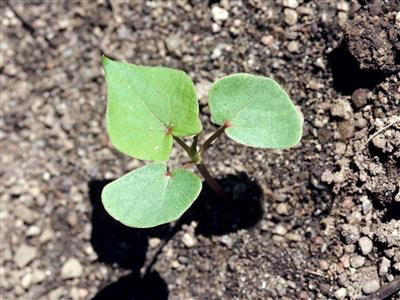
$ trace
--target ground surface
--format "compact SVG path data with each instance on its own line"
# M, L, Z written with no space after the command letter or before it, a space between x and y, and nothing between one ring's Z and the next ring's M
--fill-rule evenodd
M1 197L0 292L3 299L352 299L358 299L398 280L400 273L400 196L399 192L400 98L399 53L400 3L396 1L356 1L351 5L341 1L266 0L218 1L12 1L0 3L1 11ZM235 196L230 204L218 199L206 188L194 207L177 223L152 230L134 230L115 223L104 211L100 203L100 192L105 183L143 164L117 153L108 142L103 120L106 102L103 73L99 61L102 53L137 64L162 65L184 69L193 79L200 93L201 116L208 135L216 128L210 124L205 91L216 78L235 72L249 72L273 77L285 88L304 114L304 133L300 148L282 151L254 150L234 143L225 138L217 142L206 157L212 171ZM176 167L186 160L177 147L171 165Z

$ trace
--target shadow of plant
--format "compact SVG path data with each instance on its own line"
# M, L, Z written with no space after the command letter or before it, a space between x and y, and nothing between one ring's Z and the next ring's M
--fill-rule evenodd
M250 180L246 174L241 173L237 175L229 175L218 181L231 195L231 199L219 199L204 182L202 192L191 208L173 225L168 224L148 229L136 229L125 226L112 218L104 209L101 202L101 191L109 181L101 180L94 180L89 183L90 198L92 206L92 226L91 243L98 256L99 261L112 265L116 264L120 267L132 271L129 275L122 277L99 291L92 300L114 299L129 300L140 300L149 299L160 300L169 298L167 285L157 272L151 269L162 249L162 246L178 232L183 224L189 224L193 221L197 221L196 234L207 236L228 234L244 228L249 228L257 224L263 214L261 202L261 189L257 183ZM146 253L149 237L158 237L163 241L152 262L145 266L145 271L142 276L140 270L145 264Z

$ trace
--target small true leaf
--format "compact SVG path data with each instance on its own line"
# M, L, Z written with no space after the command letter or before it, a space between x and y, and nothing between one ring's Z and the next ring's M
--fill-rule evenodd
M114 218L127 226L139 228L145 228L152 227L173 221L179 218L191 205L198 196L200 192L202 184L200 179L195 175L190 172L183 169L178 169L171 172L167 172L167 167L162 163L152 163L130 172L110 183L103 189L102 196L102 202L107 212Z
M222 125L226 124L229 126L225 131L229 137L238 142L249 146L274 149L287 148L297 145L301 139L302 131L302 117L295 107L286 93L275 81L269 78L246 74L236 74L219 79L214 83L209 92L209 101L210 109L213 119L217 124Z
M202 130L201 122L198 117L199 110L193 83L189 77L183 71L161 67L148 67L119 62L103 57L102 62L105 69L108 92L108 101L106 117L107 130L113 145L121 152L140 159L160 161L166 161L170 155L174 136L185 136L197 134Z

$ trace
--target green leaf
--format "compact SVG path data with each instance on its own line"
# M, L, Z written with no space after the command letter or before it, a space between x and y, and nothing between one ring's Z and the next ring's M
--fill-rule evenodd
M211 114L216 124L229 126L225 131L229 137L238 142L249 146L274 149L287 148L297 145L301 139L302 131L302 118L301 113L297 110L284 90L273 79L247 74L237 74L224 77L215 82L211 88L209 94L209 102Z
M203 129L198 117L199 109L193 82L183 71L161 67L146 67L114 61L104 56L101 60L105 70L108 89L108 101L106 117L107 130L113 145L121 152L137 158L147 160L164 161L168 159L170 155L174 136L182 136L195 135Z
M177 169L170 173L167 171L167 167L162 163L152 163L130 172L105 186L102 192L102 202L107 212L114 218L127 226L139 228L145 228L152 227L173 221L179 218L191 205L198 196L200 192L202 184L201 180L195 175L190 172L183 169Z

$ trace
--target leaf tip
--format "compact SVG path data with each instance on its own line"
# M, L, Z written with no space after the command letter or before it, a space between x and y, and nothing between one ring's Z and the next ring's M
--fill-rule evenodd
M101 58L101 64L104 66L102 67L106 67L107 64L112 61L111 59L104 55L102 55Z

